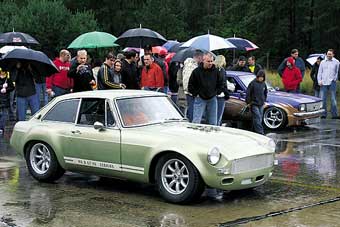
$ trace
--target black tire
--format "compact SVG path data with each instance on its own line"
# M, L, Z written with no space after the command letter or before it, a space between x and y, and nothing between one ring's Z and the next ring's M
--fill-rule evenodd
M286 127L287 121L287 116L284 110L277 107L270 107L266 109L265 109L263 117L263 122L266 128L272 130L277 130Z
M167 201L173 203L184 204L192 202L200 197L205 189L205 185L198 171L192 163L187 159L181 155L177 154L166 154L160 158L156 166L155 176L156 180L157 187L161 196ZM173 170L169 169L170 166ZM171 172L173 174L171 177Z
M29 146L25 154L26 163L29 171L32 176L37 180L41 182L53 182L57 180L64 174L65 170L61 167L53 150L49 145L43 142L35 142Z

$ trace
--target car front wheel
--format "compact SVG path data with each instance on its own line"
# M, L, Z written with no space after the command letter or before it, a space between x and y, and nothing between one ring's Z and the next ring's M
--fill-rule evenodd
M285 112L281 109L276 107L268 107L264 112L263 121L266 127L269 129L275 130L276 129L280 129L286 126L286 116Z
M40 142L36 142L29 147L26 153L25 157L29 172L33 177L39 181L44 182L52 182L60 178L64 173L64 169L60 165L52 148L48 144Z
M180 203L182 204L191 202L200 197L204 190L205 186L203 181L199 173L193 164L189 160L182 156L178 154L168 154L161 157L156 166L156 180L158 189L162 197L167 201L173 203Z

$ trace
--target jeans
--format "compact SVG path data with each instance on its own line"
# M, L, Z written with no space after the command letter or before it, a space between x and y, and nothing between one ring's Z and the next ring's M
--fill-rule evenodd
M253 126L255 132L263 135L264 133L263 124L262 126L263 112L263 106L259 106L253 105L251 107L252 112Z
M18 120L21 121L25 121L26 117L26 113L28 105L30 106L31 111L31 115L35 114L39 109L39 101L36 94L31 96L25 97L17 97L17 112Z
M217 97L217 124L219 127L222 123L222 120L224 112L225 104L225 98L223 97Z
M196 97L194 101L193 121L193 123L201 123L202 118L204 113L206 112L206 115L207 123L211 125L217 125L217 100L216 96L208 100L201 99L200 97Z
M193 112L194 106L193 108L194 104L194 97L190 95L186 94L187 107L186 114L187 119L188 117L189 122L192 122L193 120Z
M39 108L45 106L48 102L48 96L46 92L46 83L36 83L35 85L36 91L36 95L39 101ZM42 94L42 99L40 99L40 97Z
M58 96L70 93L70 90L65 89L55 86L53 86L52 89L55 94L54 95L54 96Z
M320 97L323 101L323 107L325 110L325 112L323 114L324 117L327 117L327 97L328 91L330 91L331 99L331 111L332 117L337 117L338 115L337 107L336 94L336 81L332 81L331 85L325 85L321 86L320 91Z
M8 109L4 108L0 108L0 130L4 130L6 123L6 121L8 113Z
M10 92L10 108L8 109L9 119L12 120L16 120L16 110L15 105L16 91L14 90Z
M314 95L315 97L319 97L320 99L320 90L314 90Z

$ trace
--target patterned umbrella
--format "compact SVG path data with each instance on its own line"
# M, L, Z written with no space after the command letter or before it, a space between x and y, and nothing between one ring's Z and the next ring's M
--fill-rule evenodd
M39 43L36 39L29 35L25 33L20 32L16 32L12 31L14 32L9 32L0 34L0 44L13 45L21 45L19 46L34 45L39 44Z
M249 51L254 50L259 48L259 47L250 41L246 39L235 37L231 37L233 38L228 38L224 40L231 42L235 47L236 45L236 49L241 50Z

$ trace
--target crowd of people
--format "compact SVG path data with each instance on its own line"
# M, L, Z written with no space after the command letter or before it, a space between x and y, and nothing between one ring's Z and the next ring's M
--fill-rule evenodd
M88 60L87 50L78 50L75 57L71 59L71 53L65 49L61 50L54 62L59 72L48 77L38 76L29 64L23 64L18 62L12 71L8 72L0 70L0 134L4 133L6 119L22 121L26 119L26 113L29 106L32 115L36 112L53 97L74 92L113 89L138 89L162 92L170 95L177 94L171 97L189 121L195 123L205 123L213 125L221 125L225 106L225 100L229 99L229 92L235 88L227 81L226 70L240 71L252 73L257 76L249 85L247 91L246 102L252 112L254 132L264 134L262 123L263 107L267 97L267 89L265 81L265 71L256 61L255 56L246 57L241 55L234 65L227 67L225 57L221 55L215 57L210 53L204 53L198 49L191 57L186 59L182 62L172 62L166 59L167 52L162 50L158 54L152 53L152 47L148 45L144 49L144 55L140 57L138 51L130 50L116 56L113 52L107 53L103 62L96 61L91 65ZM333 119L338 117L336 101L336 82L338 78L339 62L334 57L334 51L330 49L327 53L326 59L318 58L311 72L315 94L323 99L324 108L326 108L328 90L331 95L331 112ZM287 92L298 93L305 73L305 65L303 59L299 57L298 50L293 48L290 56L281 63L277 72L281 76L284 88ZM326 111L323 117L328 116Z

